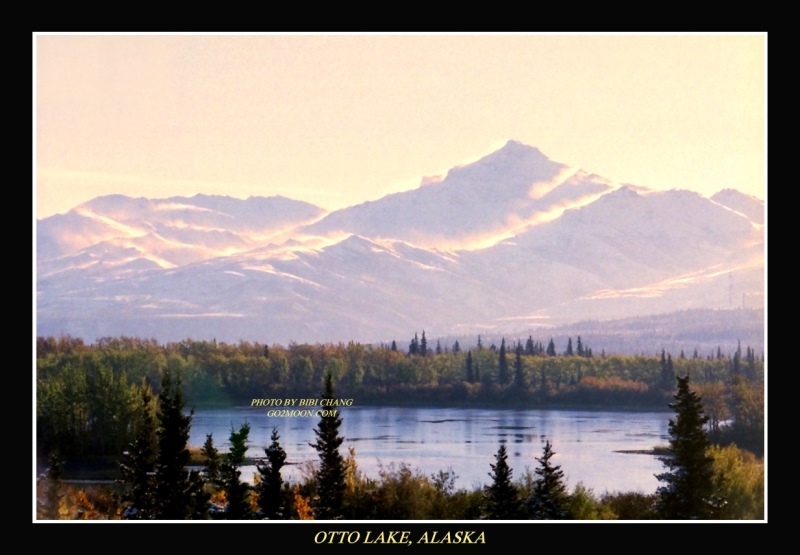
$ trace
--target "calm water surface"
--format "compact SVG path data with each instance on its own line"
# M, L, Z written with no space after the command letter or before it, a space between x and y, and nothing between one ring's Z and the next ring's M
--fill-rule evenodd
M346 457L349 445L355 448L358 468L370 476L377 477L380 468L404 462L427 475L450 469L457 473L457 487L471 488L489 483L490 466L501 443L506 443L514 479L520 477L527 467L535 469L546 439L550 440L556 453L551 461L561 466L570 489L580 482L598 494L608 491L628 491L655 492L658 483L653 474L665 471L663 465L653 455L617 453L622 450L645 450L668 443L668 420L674 413L654 412L648 413L542 410L435 408L345 407L339 410L344 420L339 433L345 438L340 452ZM307 461L318 461L317 452L308 444L317 438L313 431L320 419L303 417L285 418L267 417L265 407L241 407L232 409L196 410L192 421L190 445L201 447L208 433L213 433L215 445L222 453L228 450L231 427L237 429L246 420L251 426L248 457L263 457L273 426L278 428L281 444L286 451L288 465L281 471L285 480L300 480ZM251 477L256 467L243 467L242 477Z

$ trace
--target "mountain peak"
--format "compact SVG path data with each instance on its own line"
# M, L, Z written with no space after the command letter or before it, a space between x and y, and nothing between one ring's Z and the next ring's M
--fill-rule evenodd
M470 179L484 180L493 182L504 181L510 174L525 174L529 175L540 174L546 174L551 178L559 171L567 166L552 161L537 148L530 146L516 140L509 140L499 149L484 156L472 163L454 167L447 173L447 178L458 178L466 176Z
M535 147L526 144L518 140L514 139L509 139L500 150L507 150L512 151L516 150L518 151L533 150L538 151L539 149Z
M544 165L553 164L552 160L535 147L527 145L517 140L509 140L499 149L481 158L471 165L477 167L490 168L495 171L500 168L507 168L514 167L519 168L525 166L529 168L540 167Z
M549 159L537 148L513 139L509 139L500 149L489 155L490 156L500 154L504 156L532 156L536 155L545 159Z

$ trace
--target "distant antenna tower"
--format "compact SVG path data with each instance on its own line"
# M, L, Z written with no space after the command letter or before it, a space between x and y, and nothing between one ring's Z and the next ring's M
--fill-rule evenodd
M732 272L729 272L729 308L733 309L732 308Z

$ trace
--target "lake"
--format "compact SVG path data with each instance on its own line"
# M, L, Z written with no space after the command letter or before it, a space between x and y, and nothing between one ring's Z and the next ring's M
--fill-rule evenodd
M358 470L377 478L379 468L403 462L429 476L441 470L453 469L457 476L456 487L473 488L490 483L490 466L501 443L505 443L514 479L521 477L527 466L532 472L537 466L546 440L550 440L556 454L551 461L561 466L569 489L581 482L598 494L617 491L636 491L654 493L659 484L654 475L664 471L664 465L653 455L621 453L617 451L641 451L668 444L668 421L673 412L630 412L451 408L339 407L343 422L339 433L345 438L340 451L345 457L349 446L355 447ZM251 426L248 456L263 458L273 427L278 427L281 444L287 453L287 466L282 469L283 480L299 481L307 461L318 461L317 452L308 444L316 440L314 429L320 421L318 417L268 418L266 407L237 407L229 409L202 409L194 412L189 443L193 446L202 446L208 433L213 433L215 446L223 453L228 450L231 427L238 429L246 420ZM242 476L251 479L256 467L251 466L242 468Z

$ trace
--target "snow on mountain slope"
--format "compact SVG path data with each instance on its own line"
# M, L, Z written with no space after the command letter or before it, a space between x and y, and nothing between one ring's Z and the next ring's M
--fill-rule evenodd
M656 280L722 261L753 240L757 242L761 234L748 219L721 207L696 193L685 191L654 192L641 194L624 187L606 195L581 210L569 210L558 220L523 232L516 239L516 245L545 257L587 270L613 283L630 286L643 280Z
M118 237L132 238L146 233L143 229L126 225L96 213L83 206L79 206L65 214L58 214L37 222L37 259L40 261L52 259L75 252L100 242Z
M500 237L561 205L577 205L613 188L608 181L550 160L537 149L510 140L503 148L471 164L451 169L445 178L433 183L426 183L417 189L389 195L378 200L335 211L316 223L303 229L304 233L322 235L338 232L352 233L367 237L402 239L421 246L434 246L442 248L467 248L476 243L480 244L485 237Z
M291 228L314 221L324 214L323 210L310 204L279 197L254 197L244 200L215 196L175 197L151 200L120 195L111 195L94 199L77 207L66 214L53 216L37 222L37 257L40 269L46 274L69 268L71 256L76 256L74 263L79 265L87 256L107 265L114 266L125 260L135 251L144 259L166 261L169 266L180 265L255 248Z
M689 191L652 192L636 186L620 186L601 177L553 162L536 149L511 141L498 151L416 189L324 215L321 209L286 199L237 199L198 196L151 200L115 196L96 199L63 216L41 220L37 288L37 332L46 335L69 333L88 338L125 334L179 340L187 337L276 341L392 340L421 329L440 334L672 311L687 308L722 308L763 305L764 229L757 221L759 203L724 191L711 200Z
M736 190L730 189L724 189L711 197L711 199L719 204L744 215L757 224L764 224L764 212L765 206L763 201L749 195L746 195Z

